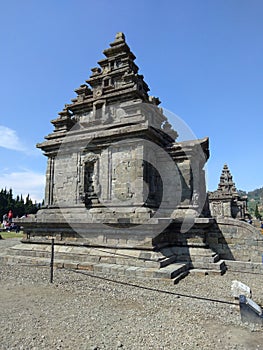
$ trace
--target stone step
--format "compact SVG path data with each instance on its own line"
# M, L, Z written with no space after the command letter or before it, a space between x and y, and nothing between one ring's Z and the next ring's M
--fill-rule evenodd
M174 256L172 256L168 258L164 258L163 260L159 261L159 263L160 267L164 267L169 265L175 262L176 261L176 257Z
M220 259L218 254L206 246L201 247L185 246L172 246L174 247L169 247L161 249L161 253L166 256L169 257L175 257L175 261L184 261L195 262L195 261L207 263L211 262L214 263L218 261Z
M20 255L10 255L6 254L4 255L0 255L0 263L7 264L23 264L47 266L51 265L50 264L50 259L39 257L35 257ZM59 263L57 260L56 264L56 268L57 267Z
M217 254L210 249L210 248L205 245L201 246L173 246L160 249L160 252L164 255L168 257L170 256L177 255L175 256L182 255L198 255L207 256L213 254Z
M192 269L188 272L192 275L202 276L209 275L223 275L225 271L209 269Z
M188 271L188 264L172 264L168 266L159 269L153 268L146 268L142 267L130 266L110 264L95 264L93 270L96 273L113 274L122 275L126 275L138 277L142 277L162 279L172 279L179 275L184 271ZM77 269L86 269L84 265L79 264Z
M209 263L205 264L203 263L195 263L191 264L194 270L200 270L213 271L217 271L221 273L222 274L226 272L227 268L225 262L222 260L217 261L219 262L213 263Z
M158 278L173 279L182 273L189 270L189 266L190 267L188 263L173 263L169 265L158 270L156 270L155 276Z
M204 262L206 261L192 261L190 262L186 261L182 261L181 263L188 263L191 270L191 271L195 270L206 271L217 271L222 274L226 272L227 268L227 267L224 260L219 260L215 262L210 261ZM180 263L181 262L177 262L178 263Z
M193 262L195 264L206 264L215 263L219 261L220 259L219 255L217 254L212 255L214 256L191 256L191 262Z
M64 268L71 269L86 270L93 274L125 275L129 276L146 278L165 279L173 279L184 272L187 272L189 268L189 264L180 264L174 263L164 267L160 268L147 267L131 266L125 265L104 263L90 262L81 262L77 261L54 259L54 268ZM50 259L42 257L35 257L22 255L6 255L8 254L0 256L0 262L8 264L25 264L43 266L50 266Z
M189 250L190 255L193 256L212 256L217 254L210 249L211 248L205 247L207 248L197 247L199 248L195 247L190 247Z
M176 257L176 261L184 261L200 263L205 263L203 264L210 263L215 263L219 261L220 259L219 255L213 252L208 253L210 254L205 254L193 255L185 254L179 255Z
M100 270L104 265L104 269L111 268L115 273L119 273L123 267L129 272L138 271L143 274L142 270L137 269L145 269L144 272L148 274L156 274L157 278L166 278L173 279L182 273L183 275L189 268L220 271L225 272L226 268L225 262L220 260L219 256L209 248L199 247L171 247L163 249L159 252L147 250L126 249L95 247L90 247L66 245L57 245L54 246L54 256L56 267L69 267L89 270L92 271L96 269ZM27 263L49 265L51 254L51 244L27 244L21 243L6 249L6 259L7 263L24 262L24 258L28 258ZM178 251L191 253L186 255L184 254L178 255ZM179 264L185 267L180 271Z
M173 256L167 257L162 254L163 253L151 251L133 250L102 248L83 247L55 245L54 252L55 259L77 261L81 263L104 263L124 265L132 266L157 268L164 267L174 262L176 258ZM16 255L40 258L45 258L50 259L51 251L51 245L35 244L19 244L13 247L12 247L7 250L7 255Z
M200 261L192 262L191 264L194 269L202 269L219 270L225 270L226 268L225 262L222 260L220 260L216 262L208 262Z
M189 270L185 270L187 271L182 272L177 276L173 279L173 283L176 284L177 284L184 278L189 274Z

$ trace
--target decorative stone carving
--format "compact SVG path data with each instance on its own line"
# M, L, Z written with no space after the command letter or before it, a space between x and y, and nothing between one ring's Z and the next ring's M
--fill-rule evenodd
M84 163L91 162L89 163L93 163L97 161L99 157L98 156L97 154L93 153L90 152L90 153L85 154L83 158Z

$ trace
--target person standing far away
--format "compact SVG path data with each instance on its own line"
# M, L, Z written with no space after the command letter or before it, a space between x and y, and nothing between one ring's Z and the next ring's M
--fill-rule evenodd
M12 210L9 210L8 215L8 220L10 224L12 222L13 214Z

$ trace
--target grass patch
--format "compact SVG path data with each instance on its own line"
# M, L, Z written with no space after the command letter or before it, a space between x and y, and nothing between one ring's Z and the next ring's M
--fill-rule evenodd
M9 232L5 231L1 231L3 232L0 232L0 234L3 239L14 238L22 238L23 236L23 232L21 231L18 233L17 233L14 231Z

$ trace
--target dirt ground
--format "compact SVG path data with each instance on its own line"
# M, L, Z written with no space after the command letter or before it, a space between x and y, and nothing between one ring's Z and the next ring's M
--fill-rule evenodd
M166 281L146 280L112 276L92 276L85 272L81 273L71 270L62 269L54 271L54 284L49 283L50 272L48 267L29 266L20 264L6 265L1 264L0 272L0 349L120 349L134 350L140 349L165 350L176 349L188 350L197 349L223 349L250 350L263 349L263 327L241 323L238 302L231 296L231 284L233 280L239 280L251 287L254 301L263 304L263 280L261 275L234 273L227 272L224 276L205 276L189 275L176 286Z

